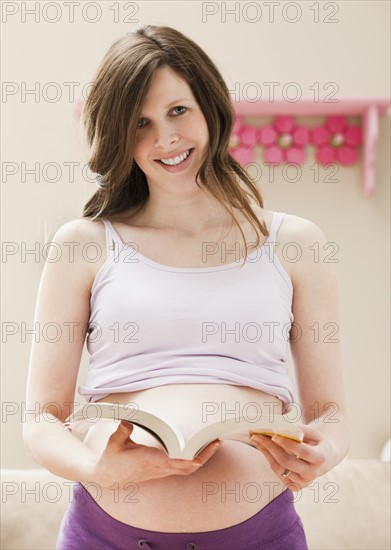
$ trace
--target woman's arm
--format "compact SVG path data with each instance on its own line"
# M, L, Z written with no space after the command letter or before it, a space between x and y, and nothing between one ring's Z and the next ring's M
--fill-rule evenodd
M35 460L54 474L72 480L91 481L91 464L96 458L93 452L70 432L63 429L63 422L72 411L76 384L89 316L89 299L92 271L82 254L86 224L83 220L74 220L62 226L53 237L54 246L50 246L39 286L35 312L35 322L41 327L48 327L47 331L41 328L39 342L33 341L31 351L27 386L26 405L27 410L36 410L35 416L29 415L23 427L23 436L26 444ZM56 342L50 332L50 326L56 327L58 331Z
M339 261L338 246L329 245L321 229L313 222L292 215L289 227L289 242L296 242L301 252L301 258L293 265L291 274L294 292L292 309L294 318L290 339L291 348L300 403L295 404L305 436L302 444L284 438L272 440L261 437L259 447L264 453L281 481L289 485L290 481L296 483L301 487L309 485L312 480L330 470L346 456L349 446L349 435L343 381L341 353L341 333L338 290L334 262ZM291 471L288 477L281 477L285 470Z

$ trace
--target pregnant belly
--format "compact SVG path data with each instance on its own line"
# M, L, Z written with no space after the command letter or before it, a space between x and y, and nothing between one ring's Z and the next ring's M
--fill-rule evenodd
M115 485L109 489L85 484L86 488L104 511L118 520L135 527L165 532L197 532L215 530L235 525L254 515L285 489L271 469L269 464L260 451L243 443L225 440L222 445L210 459L194 473L186 476L175 475L134 484L123 490ZM283 405L278 398L248 387L220 384L173 384L130 393L112 394L99 401L118 403L132 403L177 425L187 439L208 424L233 417L233 412L242 414L258 412L267 415L272 410L281 414ZM118 426L113 423L101 423L90 429L84 443L98 452L102 452L110 435ZM131 437L134 442L161 448L160 444L147 432L135 426Z

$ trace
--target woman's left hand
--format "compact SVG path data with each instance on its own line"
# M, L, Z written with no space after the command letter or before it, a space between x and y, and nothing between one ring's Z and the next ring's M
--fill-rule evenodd
M288 438L277 436L271 437L260 435L255 435L251 436L251 440L256 447L262 452L270 464L272 469L281 482L293 491L299 491L304 488L309 486L313 480L329 471L334 465L332 446L329 440L318 430L312 426L304 424L298 424L304 433L304 440L300 443ZM283 476L284 473L288 475Z

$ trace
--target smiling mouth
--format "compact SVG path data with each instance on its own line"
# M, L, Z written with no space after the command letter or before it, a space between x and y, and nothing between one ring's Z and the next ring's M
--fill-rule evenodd
M169 159L156 159L156 163L157 161L165 166L177 166L183 163L190 155L194 149L190 148L180 155L173 157Z

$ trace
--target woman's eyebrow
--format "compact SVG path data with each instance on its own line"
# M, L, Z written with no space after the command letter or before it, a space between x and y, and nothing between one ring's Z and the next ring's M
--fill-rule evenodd
M182 101L192 101L190 100L192 99L184 97L186 98L180 98L173 101L168 104L165 108L167 109L173 105L178 103ZM144 114L140 114L140 116L145 116Z

